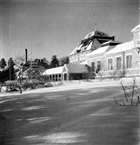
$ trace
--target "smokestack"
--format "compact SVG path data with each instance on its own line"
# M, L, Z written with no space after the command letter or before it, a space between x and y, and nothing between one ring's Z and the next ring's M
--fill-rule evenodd
M115 36L112 36L112 40L115 41Z
M25 49L25 63L27 63L28 59L28 55L27 57L28 53L27 55L27 49Z

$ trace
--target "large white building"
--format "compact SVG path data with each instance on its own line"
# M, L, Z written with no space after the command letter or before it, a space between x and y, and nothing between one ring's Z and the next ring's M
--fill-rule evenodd
M140 76L140 58L139 54L140 50L140 24L130 31L133 33L133 40L128 41L123 43L115 41L109 41L101 45L101 47L94 51L88 54L87 55L87 64L92 67L91 68L90 74L91 78L96 77L118 77L122 77Z
M67 64L62 67L50 69L49 71L49 69L43 74L48 76L51 82L52 81L58 81L78 79L96 78L100 77L104 78L109 77L115 77L136 76L140 76L140 24L133 28L131 32L133 33L133 40L124 43L117 41L114 40L114 36L111 36L111 37L107 34L103 32L96 30L86 35L86 36L74 50L69 54L69 58L70 64Z

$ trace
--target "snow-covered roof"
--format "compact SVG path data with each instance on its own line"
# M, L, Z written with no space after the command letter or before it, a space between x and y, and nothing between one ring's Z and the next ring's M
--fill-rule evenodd
M48 69L41 75L47 75L56 74L60 74L64 71L64 67L62 66L63 67L58 67L50 69Z
M95 35L95 31L88 33L85 37L84 39L86 39Z
M86 49L86 50L90 50L92 46L93 42L90 42L90 43Z
M106 37L111 37L109 35L101 31L97 30L94 31L89 33L85 36L85 37L81 42L78 47L75 48L69 55L69 56L74 54L77 53L78 49L80 51L90 50L92 47L93 42L91 42L91 38L94 36L98 36L102 38L103 40L105 36Z
M89 45L85 45L85 46L83 46L83 43L81 44L73 50L69 55L69 56L72 55L78 52L79 51L89 50L91 47L92 46L92 43L89 44ZM87 49L87 47L89 48ZM91 44L91 45L90 44ZM90 46L89 45L90 45ZM89 46L89 47L88 46Z
M69 55L69 56L74 54L75 53L74 49Z
M105 33L98 30L94 30L96 31L91 32L86 35L84 39L87 39L93 36L107 36L108 38L109 35Z
M115 45L123 43L120 41L108 40L110 41L105 42L102 44L101 45L101 46L112 45L114 44Z
M124 42L126 43L119 44L112 49L105 54L112 54L122 52L133 49L134 47L133 41L128 41L130 42Z
M134 31L140 30L140 24L138 25L131 30L131 32L136 32Z
M87 58L89 56L93 56L104 53L109 49L113 48L115 46L103 46L105 47L101 47L92 52L88 54L87 53Z
M88 72L87 68L85 64L66 64L64 65L67 71L67 72L72 73L88 73Z
M76 53L78 48L77 46L69 55L72 55Z
M76 50L80 50L80 47L79 49L80 46L77 47L69 54L69 56L74 54L78 51Z
M81 49L83 45L84 44L80 44L77 48L77 50L81 50Z
M66 64L63 66L50 69L48 69L43 73L41 74L44 75L48 75L61 74L66 71L66 72L71 73L88 73L87 66L86 68L85 64Z

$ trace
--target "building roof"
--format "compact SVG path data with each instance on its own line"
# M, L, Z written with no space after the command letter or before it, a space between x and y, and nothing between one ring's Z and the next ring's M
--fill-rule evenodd
M134 48L133 41L128 41L130 42L124 42L126 43L119 44L115 47L106 53L107 54L112 54L122 52L133 49Z
M66 71L68 71L70 73L88 73L88 72L87 68L85 64L66 64L64 65L66 69Z
M140 32L140 24L138 25L131 30L131 32L134 32L139 30Z
M52 69L48 69L41 75L49 75L56 74L60 74L64 71L64 67L62 65L61 67L51 68Z
M108 49L110 46L103 46L105 47L101 47L94 51L88 54L87 53L87 58L89 56L93 56L99 54L105 53Z
M75 53L77 49L77 46L69 55L69 56L75 54Z
M86 49L86 50L90 50L92 47L93 42L90 42L90 43Z
M117 45L123 43L120 41L108 40L110 41L105 42L102 44L100 45L102 46L113 45Z
M104 36L109 37L109 35L101 31L97 30L96 30L94 31L93 31L87 34L84 39L87 39L94 36Z
M92 49L92 44L96 42L93 42L93 38L95 41L94 37L98 37L98 41L101 45L104 41L105 42L112 39L112 37L111 37L107 34L101 31L97 30L94 31L89 33L88 33L82 41L81 39L81 42L78 47L75 48L69 55L69 56L74 54L78 52L76 51L84 51Z
M81 44L72 51L69 55L69 56L74 54L78 52L78 51L81 52L79 51L83 51L87 50L87 47L90 45L85 45L85 47L83 42L82 44ZM91 49L92 44L92 42L90 47ZM90 49L88 49L88 50L89 50Z

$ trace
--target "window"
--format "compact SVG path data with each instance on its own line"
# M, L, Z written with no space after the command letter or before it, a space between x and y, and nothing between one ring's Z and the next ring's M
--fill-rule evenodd
M92 62L92 70L94 73L95 69L95 62Z
M126 58L126 68L132 68L132 55L127 55Z
M97 71L100 71L101 69L101 61L97 61Z
M108 59L108 70L113 70L112 62L112 58Z
M121 57L117 57L116 60L116 69L119 70L121 69Z
M61 81L61 74L59 74L59 81Z

